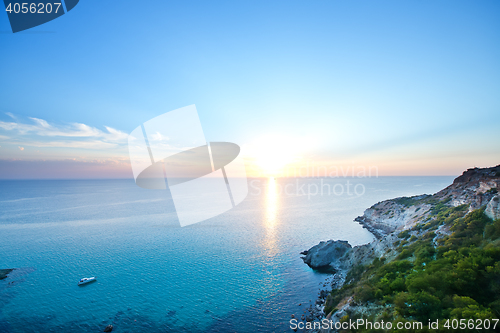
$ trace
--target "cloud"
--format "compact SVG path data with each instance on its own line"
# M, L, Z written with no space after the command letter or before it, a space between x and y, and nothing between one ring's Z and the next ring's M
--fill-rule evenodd
M169 137L165 136L158 132L157 132L153 134L148 136L148 139L151 141L168 141L169 139Z
M72 148L95 149L106 149L126 144L128 135L121 131L108 126L104 126L105 131L87 125L82 123L74 123L67 125L58 125L52 124L43 119L33 117L29 117L32 123L19 122L11 113L6 113L15 121L0 121L0 129L10 132L16 132L15 143L28 146L45 147L59 147ZM47 141L47 137L55 137L66 138L66 140ZM9 137L0 135L0 139L9 139Z
M19 150L23 151L24 149L24 147L18 146Z
M8 112L5 113L5 114L15 120L17 120L17 119L12 113Z
M107 126L104 126L109 133L109 138L112 140L119 141L126 140L128 136L127 134L123 132Z
M16 131L21 134L33 134L41 136L81 137L87 137L102 138L108 141L125 141L128 135L123 132L107 126L103 126L106 128L107 132L102 131L96 128L80 123L74 123L69 126L59 126L53 125L42 119L31 117L30 118L33 122L32 124L28 124L19 122L8 122L0 121L0 128L9 131Z
M41 119L35 118L30 117L30 119L31 119L36 123L40 125L41 127L45 128L49 128L51 127L46 121Z

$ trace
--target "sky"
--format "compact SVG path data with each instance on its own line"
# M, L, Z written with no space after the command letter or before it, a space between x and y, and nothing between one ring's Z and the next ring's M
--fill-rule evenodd
M109 1L83 0L71 11L57 19L26 31L12 34L6 12L0 16L0 179L77 178L132 178L126 138L141 123L166 112L195 103L207 141L231 141L242 147L249 175L288 175L299 168L356 169L375 167L380 176L418 175L457 175L469 167L489 167L500 163L500 1L339 1L335 0L287 1Z

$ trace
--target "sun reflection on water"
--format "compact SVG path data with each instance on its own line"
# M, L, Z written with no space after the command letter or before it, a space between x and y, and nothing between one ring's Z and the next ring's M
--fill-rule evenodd
M267 257L272 257L277 254L278 249L277 246L277 228L279 224L278 214L279 208L279 198L277 188L277 180L273 177L268 178L268 184L266 193L265 204L265 217L263 221L266 233L263 241L263 245L266 251Z
M275 178L271 177L268 181L268 186L266 196L266 228L268 231L274 229L276 225L277 221L278 199L276 182Z

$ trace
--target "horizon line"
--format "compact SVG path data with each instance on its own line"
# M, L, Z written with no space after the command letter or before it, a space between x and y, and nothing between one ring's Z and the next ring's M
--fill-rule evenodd
M367 176L363 177L353 176L345 176L331 177L327 176L323 177L322 176L304 177L287 177L265 176L256 177L254 176L248 176L245 178L253 179L266 179L270 178L281 179L355 179L378 178L401 177L457 177L461 175L385 175L383 176ZM54 180L52 181L61 180L120 180L130 180L134 181L134 177L130 178L0 178L0 181L29 181L42 180L47 181ZM235 177L238 178L243 178L245 177Z

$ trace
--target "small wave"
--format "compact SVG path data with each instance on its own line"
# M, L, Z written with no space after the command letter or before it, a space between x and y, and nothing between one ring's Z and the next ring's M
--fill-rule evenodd
M7 200L0 200L0 203L5 203L18 202L22 201L31 200L47 198L48 197L31 197L29 198L23 198Z

